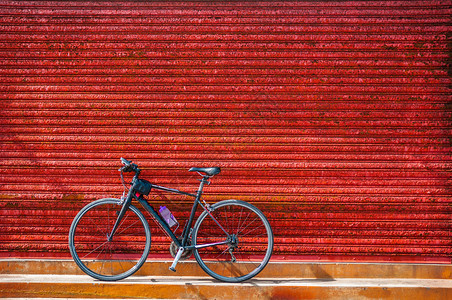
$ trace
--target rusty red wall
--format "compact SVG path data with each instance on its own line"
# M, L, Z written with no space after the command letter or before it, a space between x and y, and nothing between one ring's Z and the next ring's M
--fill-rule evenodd
M117 170L121 156L134 160L144 169L143 176L159 184L190 191L195 191L197 176L186 172L192 166L221 166L223 171L205 191L207 201L237 197L255 203L269 216L276 236L275 258L382 261L451 262L451 217L450 162L451 155L450 36L451 1L256 1L112 2L0 1L0 257L68 257L67 236L72 218L83 205L97 198L121 195L122 190ZM154 255L166 254L167 241L154 229ZM172 210L183 217L179 208L187 207L187 200L168 198ZM157 195L152 200L162 204L165 196Z

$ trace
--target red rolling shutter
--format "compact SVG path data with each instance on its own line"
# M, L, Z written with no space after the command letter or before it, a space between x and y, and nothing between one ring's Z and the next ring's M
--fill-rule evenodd
M0 162L0 256L68 256L67 235L72 218L84 204L101 197L120 196L122 192L117 170L120 156L133 160L144 168L143 177L159 184L190 191L196 190L196 175L187 172L188 167L221 166L223 171L205 191L207 201L234 198L248 200L261 208L269 217L276 235L275 256L298 259L427 261L450 262L451 244L450 138L451 134L450 83L450 1L266 1L108 2L0 1ZM152 199L157 205L171 199L175 215L188 206L187 200L158 195ZM166 253L167 240L154 229L153 253Z

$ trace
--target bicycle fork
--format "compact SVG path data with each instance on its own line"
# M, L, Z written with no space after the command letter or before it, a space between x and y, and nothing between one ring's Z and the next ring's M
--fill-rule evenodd
M120 211L119 212L118 216L110 234L108 235L107 236L107 241L110 242L112 241L113 237L121 222L126 212L129 207L132 200L132 195L133 189L130 189L130 190L125 201L124 202Z

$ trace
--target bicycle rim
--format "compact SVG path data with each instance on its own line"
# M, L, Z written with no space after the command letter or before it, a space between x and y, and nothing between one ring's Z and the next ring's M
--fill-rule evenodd
M131 205L125 214L112 240L108 242L108 238L115 223L121 207L118 199L102 199L89 204L82 209L75 218L72 224L69 235L69 245L72 256L77 265L87 274L99 280L115 281L128 277L137 271L145 261L149 253L151 237L149 227L145 218L137 208Z
M269 223L261 211L252 205L243 201L233 200L226 200L213 205L210 213L223 228L222 229L206 211L202 213L194 226L193 237L193 244L198 247L202 245L215 243L226 242L225 244L195 249L194 253L196 259L203 270L213 277L222 281L231 282L239 282L250 279L262 271L268 262L271 256L273 247L273 234ZM224 229L229 235L229 239L223 230Z

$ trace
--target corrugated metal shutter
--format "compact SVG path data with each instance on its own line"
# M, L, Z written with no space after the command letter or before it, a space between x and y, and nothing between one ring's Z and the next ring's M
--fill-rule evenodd
M144 168L143 176L157 183L189 191L196 190L197 176L186 172L192 166L221 166L223 171L205 191L207 200L239 198L255 203L270 217L276 236L276 255L280 258L347 260L451 261L451 240L450 139L451 135L450 78L450 1L304 1L282 2L264 1L110 2L0 1L0 121L1 139L0 160L0 256L68 256L67 235L71 220L83 205L95 199L108 196L120 197L122 191L117 170L120 156L132 159ZM170 207L180 217L186 201L157 194L153 202L172 201ZM154 230L154 255L167 252L168 241Z

